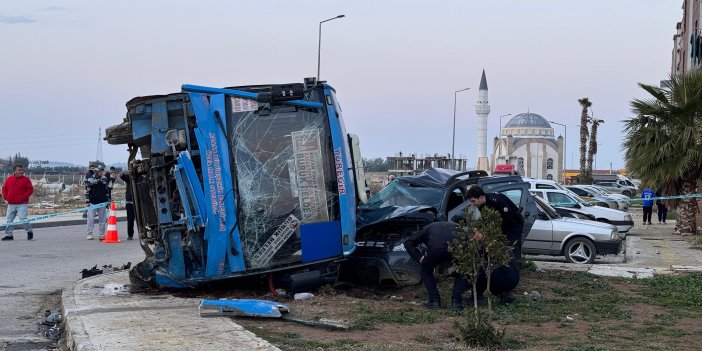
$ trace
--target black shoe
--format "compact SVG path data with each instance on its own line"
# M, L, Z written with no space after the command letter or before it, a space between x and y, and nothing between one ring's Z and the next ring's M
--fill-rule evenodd
M423 303L423 306L429 309L431 309L433 310L441 308L441 305L439 301L434 301L430 300Z
M516 295L510 291L511 292L507 292L501 293L499 297L501 302L504 304L508 304L514 302L512 301L516 300Z
M33 238L33 232L27 232L27 240L32 240Z
M129 236L128 235L127 240L133 240L133 236Z
M460 301L453 301L452 303L451 310L456 311L458 312L463 310L464 308L462 301L458 300Z
M10 241L15 239L11 236L6 236L1 239L0 240L1 241Z

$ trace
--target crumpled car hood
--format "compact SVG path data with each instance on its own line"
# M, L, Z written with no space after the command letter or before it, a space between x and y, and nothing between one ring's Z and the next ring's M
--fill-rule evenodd
M430 206L390 206L385 208L375 209L361 209L357 216L357 231L368 226L383 223L412 222L417 221L427 221L427 223L435 221L435 209Z

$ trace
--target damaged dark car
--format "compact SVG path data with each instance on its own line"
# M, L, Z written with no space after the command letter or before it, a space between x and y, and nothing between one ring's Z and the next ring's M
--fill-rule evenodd
M356 250L346 263L344 271L348 279L374 285L402 287L418 284L420 280L420 265L409 257L403 245L404 240L413 232L432 222L448 220L465 206L467 190L473 185L479 185L487 192L499 192L508 196L519 208L525 220L523 239L533 224L538 210L533 198L528 190L529 185L517 176L489 176L485 171L475 171L461 172L438 168L431 168L418 175L398 177L359 207L357 221Z

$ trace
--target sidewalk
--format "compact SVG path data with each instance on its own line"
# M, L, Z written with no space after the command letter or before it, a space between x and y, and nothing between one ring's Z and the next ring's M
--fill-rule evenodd
M119 293L122 287L129 284L128 271L93 276L80 281L74 286L63 291L62 298L68 346L72 350L208 350L242 350L279 351L279 349L235 323L232 318L200 317L197 310L201 299L191 298L177 298L167 294L150 295Z
M51 218L43 219L35 222L31 222L32 228L58 227L62 226L79 225L85 225L87 221L83 216L83 212L79 212ZM117 210L116 212L117 220L120 221L126 220L126 210ZM6 226L6 217L0 217L0 230L4 230ZM23 229L23 225L16 225L14 230ZM20 220L16 217L15 222ZM30 219L33 216L29 216Z
M667 224L642 225L641 215L632 212L636 224L626 236L626 250L623 257L615 256L606 256L594 264L576 265L558 262L548 262L542 261L536 262L537 267L546 270L562 270L588 272L595 275L624 277L629 278L649 278L659 274L669 274L683 272L702 272L702 250L693 247L682 237L673 233L675 225L675 220L669 220Z

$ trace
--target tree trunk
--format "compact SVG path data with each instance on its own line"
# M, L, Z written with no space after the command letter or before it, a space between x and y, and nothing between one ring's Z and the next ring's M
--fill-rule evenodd
M677 209L676 232L683 236L696 234L697 230L696 221L696 215L698 211L697 202L695 198L683 198L679 201ZM682 183L682 194L688 196L696 193L697 184L696 177L692 178L686 177Z
M590 180L588 183L592 183L592 174L594 157L597 152L597 133L598 125L603 121L592 118L592 127L589 142L586 176Z

